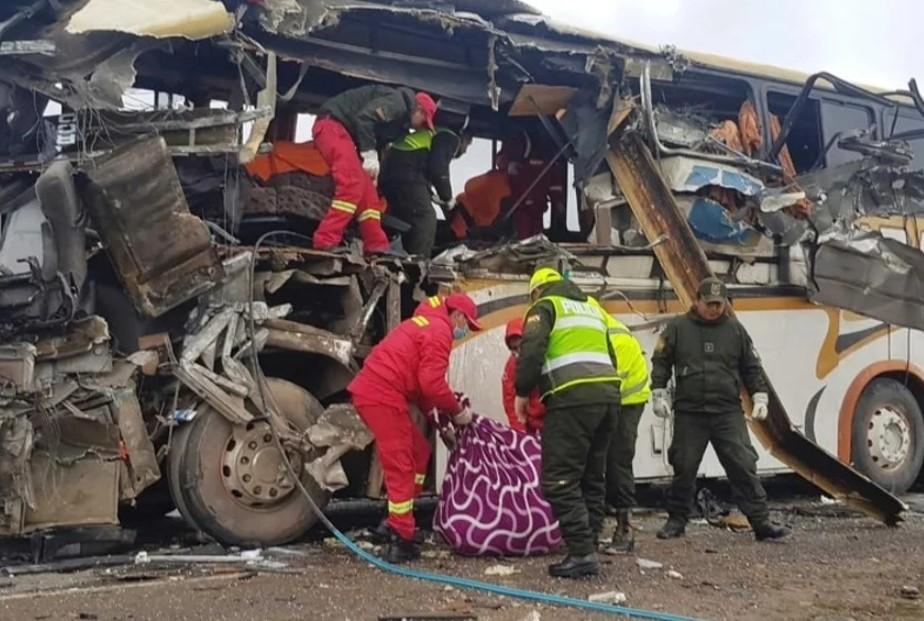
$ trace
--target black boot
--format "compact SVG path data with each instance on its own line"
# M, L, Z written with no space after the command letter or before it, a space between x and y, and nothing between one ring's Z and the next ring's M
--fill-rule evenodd
M391 528L388 525L386 517L373 529L371 529L369 538L371 542L380 545L390 543L395 535ZM424 531L417 529L414 534L413 542L419 544L424 544L426 537Z
M752 527L757 541L779 541L787 538L792 534L792 530L785 526L771 522L769 520L752 525Z
M549 566L548 571L550 576L564 578L578 578L590 576L595 576L599 574L599 565L596 552L593 552L587 555L579 556L568 555L560 562Z
M416 560L420 558L420 546L413 541L403 539L395 535L392 539L387 548L384 555L384 559L388 562L394 564L401 564Z
M657 533L657 538L662 539L669 539L683 537L685 534L685 530L686 520L676 516L670 516L664 526Z
M625 554L631 553L634 549L634 532L630 524L629 511L622 510L617 513L617 526L613 536L612 541L605 551L608 555Z

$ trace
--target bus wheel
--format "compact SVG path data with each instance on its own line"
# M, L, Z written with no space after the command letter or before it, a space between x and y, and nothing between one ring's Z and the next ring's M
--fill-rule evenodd
M308 502L288 475L267 423L257 420L245 426L235 425L205 405L196 417L184 427L184 450L170 470L177 479L170 488L183 498L178 504L190 523L225 545L250 546L278 545L295 539L304 534L318 519ZM311 394L295 384L281 379L269 378L266 385L281 413L298 430L303 431L316 421L324 408ZM330 496L305 473L302 482L320 509L327 505ZM286 454L296 472L304 472L305 457L295 450Z
M911 391L900 382L890 378L879 378L870 382L861 395L854 413L852 436L852 461L858 469L879 485L895 493L905 492L915 483L924 461L924 418L920 407Z

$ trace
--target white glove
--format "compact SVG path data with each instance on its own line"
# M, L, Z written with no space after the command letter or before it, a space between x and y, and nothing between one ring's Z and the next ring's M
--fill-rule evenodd
M517 419L520 423L525 425L527 421L529 401L530 402L529 397L515 396L514 408Z
M465 406L462 410L453 417L453 422L457 425L462 426L466 426L472 422L473 414L469 406Z
M751 416L754 420L761 421L765 420L768 416L768 410L769 398L768 393L761 392L759 393L755 393L752 398L753 402L753 406Z
M662 388L660 389L654 389L652 393L652 403L654 414L659 418L666 419L670 417L672 412L672 408L667 389Z
M376 150L371 150L362 152L362 168L373 180L377 179L380 169L378 154Z
M445 209L446 213L450 213L457 207L458 203L457 197L452 197L445 205Z

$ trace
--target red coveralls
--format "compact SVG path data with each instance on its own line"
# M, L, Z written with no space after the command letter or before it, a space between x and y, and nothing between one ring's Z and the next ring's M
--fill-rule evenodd
M518 420L515 410L515 403L516 393L515 384L517 355L511 354L506 363L502 377L502 390L504 410L508 418L510 427L524 432L533 433L542 430L545 411L545 406L542 404L538 388L533 390L530 396L529 405L527 409L527 420L525 425ZM505 339L509 346L510 339L523 336L523 318L516 318L508 323L506 328Z
M348 387L354 406L375 437L384 472L388 498L388 526L403 539L412 540L415 529L413 512L414 498L422 488L431 452L428 440L412 421L408 405L413 402L426 412L433 408L449 415L455 415L462 409L446 379L453 338L449 312L444 303L422 316L416 316L403 322L375 347L357 376Z
M356 215L365 253L383 252L389 248L389 241L381 226L381 220L384 204L371 178L363 169L356 146L346 127L333 117L318 117L311 128L315 146L330 167L335 189L331 207L313 235L313 244L316 249L327 250L340 244L345 230Z
M548 157L544 157L531 143L528 136L524 134L504 141L497 159L498 168L507 172L509 182L511 206L523 200L512 217L515 235L519 240L543 233L544 229L543 217L550 204L553 211L565 212L566 206L564 190L565 178L565 163L557 162L540 177L548 162ZM529 190L534 181L536 186Z

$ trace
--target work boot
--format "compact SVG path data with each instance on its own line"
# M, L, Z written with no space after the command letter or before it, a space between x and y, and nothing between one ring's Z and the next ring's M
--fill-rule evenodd
M785 526L771 522L768 520L752 526L756 540L759 541L780 541L786 539L792 534L792 530Z
M384 559L388 562L394 564L401 564L416 560L420 558L420 546L413 541L406 540L399 537L395 536L389 544L384 555Z
M548 568L549 575L553 577L566 578L573 579L590 576L595 576L599 574L599 565L597 555L594 551L589 554L581 556L567 555L561 562L550 565Z
M669 516L668 520L662 528L657 533L657 538L662 540L666 539L679 538L685 536L685 530L686 520L675 516Z
M370 540L376 544L386 544L392 541L395 534L388 524L386 517L373 529L370 532ZM414 532L413 542L419 544L425 543L426 535L422 530L418 529Z
M629 512L625 510L622 510L617 513L617 526L614 532L612 540L605 550L605 553L612 555L625 554L631 553L634 549L634 531L630 525Z

